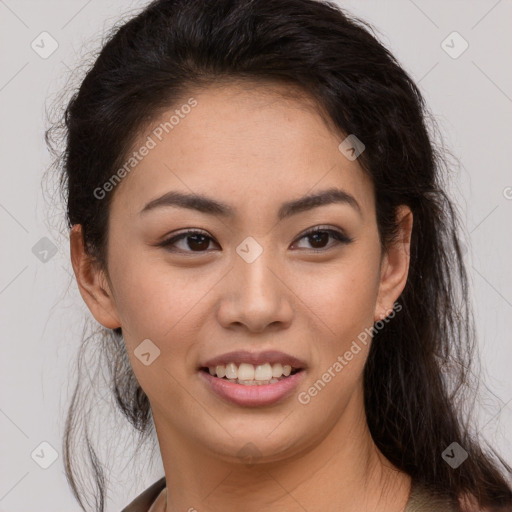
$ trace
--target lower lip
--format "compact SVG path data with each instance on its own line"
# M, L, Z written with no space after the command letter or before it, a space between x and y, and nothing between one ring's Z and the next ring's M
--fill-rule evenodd
M226 401L242 406L256 407L270 405L278 402L289 396L298 385L303 377L304 369L275 383L262 385L246 385L230 382L226 380L215 377L204 371L200 370L200 374L212 391Z

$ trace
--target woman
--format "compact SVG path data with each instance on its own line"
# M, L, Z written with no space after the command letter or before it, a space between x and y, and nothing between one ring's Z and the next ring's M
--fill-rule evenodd
M512 510L512 492L505 478L506 462L483 448L462 415L461 393L468 388L473 329L454 209L442 186L443 163L429 137L424 100L411 79L361 22L350 17L333 4L311 0L157 0L114 31L66 109L67 138L62 170L73 267L81 294L95 319L110 333L104 345L116 404L144 440L155 426L165 475L123 510L167 512L178 510L355 511ZM83 510L88 510L72 448L82 419L86 419L79 384L69 411L64 446L68 480ZM85 441L98 488L94 510L104 511L104 471L87 433Z

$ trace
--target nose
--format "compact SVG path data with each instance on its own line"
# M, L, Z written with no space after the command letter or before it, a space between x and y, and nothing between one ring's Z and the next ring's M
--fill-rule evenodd
M290 325L294 314L293 303L293 293L287 280L272 254L265 251L253 262L249 263L237 256L234 262L234 267L222 282L217 313L218 322L226 329L242 328L255 333L260 333L266 330L278 330L286 328Z

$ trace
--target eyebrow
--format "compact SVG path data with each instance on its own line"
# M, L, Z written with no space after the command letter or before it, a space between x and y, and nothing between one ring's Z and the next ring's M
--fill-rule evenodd
M232 218L235 214L235 210L230 205L203 195L183 193L175 191L171 191L146 204L139 214L140 215L162 207L177 207L191 209L207 214ZM356 210L361 217L362 211L360 206L356 199L350 194L343 190L338 188L331 188L317 193L308 195L282 204L278 212L278 219L281 220L302 212L310 210L317 207L336 203L347 204Z

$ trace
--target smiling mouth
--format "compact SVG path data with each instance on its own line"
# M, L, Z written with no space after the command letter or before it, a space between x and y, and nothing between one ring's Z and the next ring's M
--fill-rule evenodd
M266 385L276 383L284 380L302 370L301 368L294 368L289 365L283 365L279 363L255 365L244 363L237 364L233 362L226 365L220 365L209 367L202 367L200 370L208 373L214 377L228 382L250 386Z

